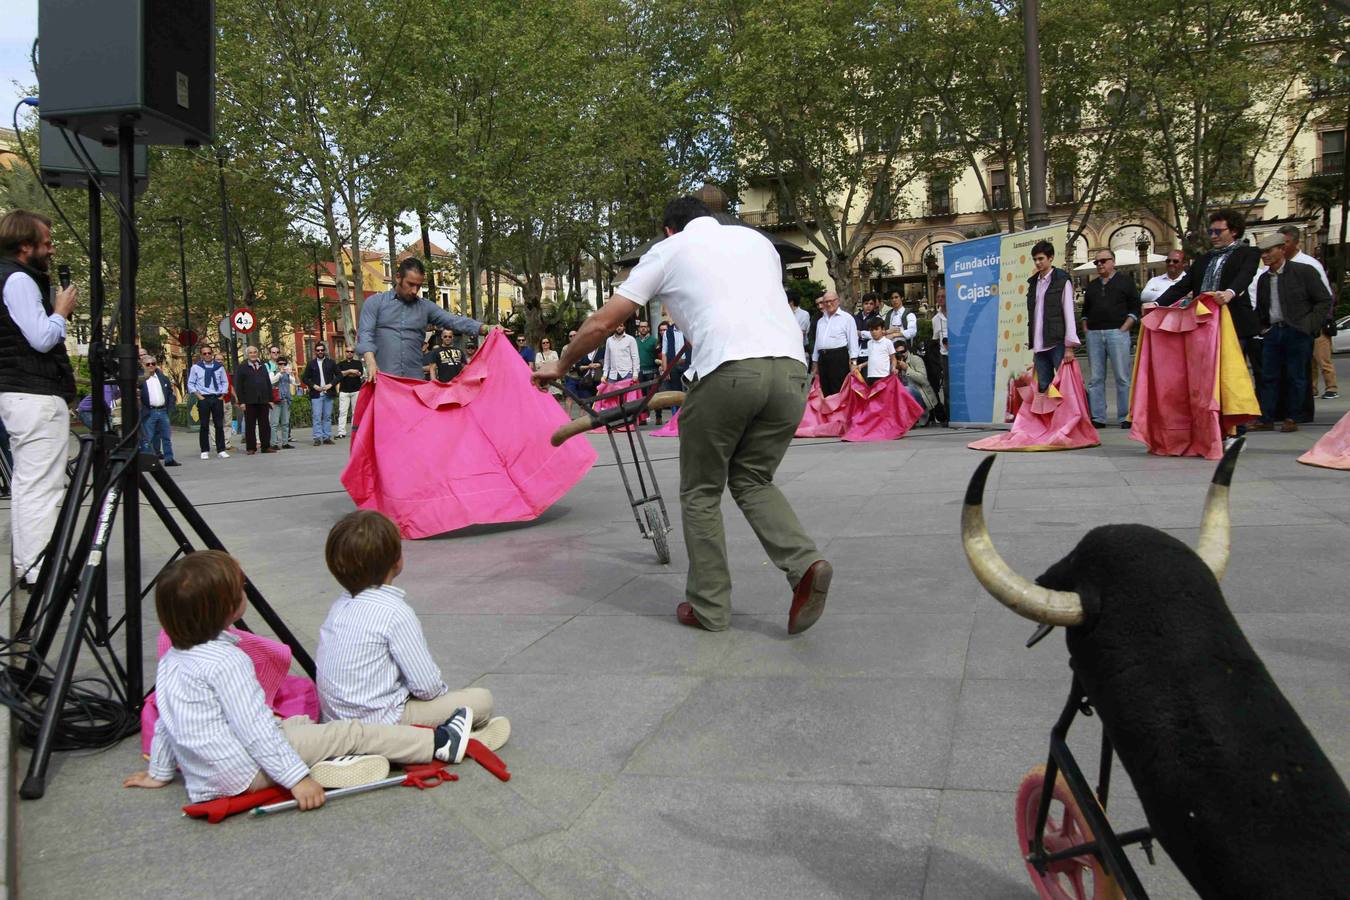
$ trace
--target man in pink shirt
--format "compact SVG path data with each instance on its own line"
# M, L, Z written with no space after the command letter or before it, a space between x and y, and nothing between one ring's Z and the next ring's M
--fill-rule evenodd
M1076 333L1072 282L1067 272L1053 266L1054 248L1049 241L1042 240L1033 245L1032 254L1035 272L1028 282L1027 298L1029 330L1039 391L1044 392L1048 388L1065 356L1074 357L1073 348L1081 343Z

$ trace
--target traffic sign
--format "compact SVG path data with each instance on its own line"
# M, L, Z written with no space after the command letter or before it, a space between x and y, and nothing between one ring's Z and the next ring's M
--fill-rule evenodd
M180 347L187 348L193 347L197 344L198 336L196 332L190 329L184 329L179 331L177 336Z
M238 308L232 314L231 321L235 330L244 333L248 333L252 331L256 323L254 316L251 310L247 308Z

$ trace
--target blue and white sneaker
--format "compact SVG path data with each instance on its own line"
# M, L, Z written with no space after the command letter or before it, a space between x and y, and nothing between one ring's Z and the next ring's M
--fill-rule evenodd
M434 757L442 762L457 763L461 762L465 754L470 736L473 719L473 710L468 707L461 707L449 718L434 729Z

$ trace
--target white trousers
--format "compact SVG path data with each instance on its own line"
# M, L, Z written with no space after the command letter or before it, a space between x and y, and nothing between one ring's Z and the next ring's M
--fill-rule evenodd
M348 392L338 391L338 402L337 437L345 437L350 428L351 417L353 413L356 399L359 392Z
M30 584L37 576L37 563L54 530L67 481L66 468L70 430L69 409L60 396L7 392L0 394L0 417L10 435L13 469L11 511L12 553L14 565Z

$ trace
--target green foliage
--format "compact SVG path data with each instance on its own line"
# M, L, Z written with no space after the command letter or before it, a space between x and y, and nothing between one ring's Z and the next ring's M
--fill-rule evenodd
M796 291L799 298L801 307L812 312L817 311L817 300L826 292L826 286L822 282L806 278L792 278L785 281L784 285L785 289Z

